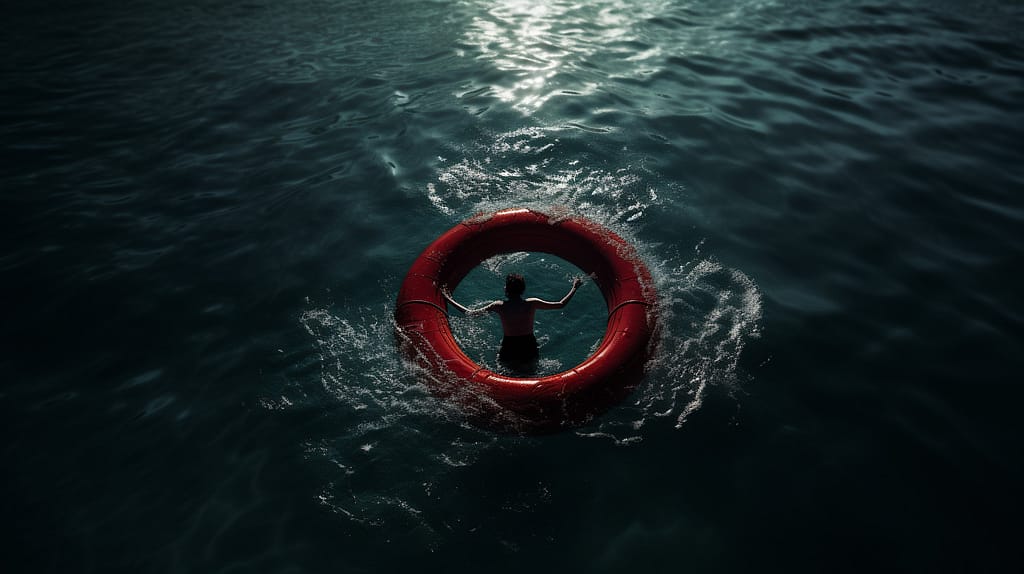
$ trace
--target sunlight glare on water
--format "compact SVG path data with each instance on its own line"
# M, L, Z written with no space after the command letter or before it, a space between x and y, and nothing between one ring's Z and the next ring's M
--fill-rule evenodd
M493 572L652 572L849 571L1017 572L1021 507L1020 404L1024 161L1024 5L1006 1L586 0L315 0L136 2L7 2L4 7L0 198L8 239L0 263L12 304L5 308L2 409L7 489L4 567L16 572ZM398 289L413 260L439 235L475 214L511 207L541 210L553 224L573 213L598 222L634 245L653 275L661 337L633 394L584 426L537 437L473 427L457 403L431 394L430 377L400 357L393 320ZM587 283L567 308L537 317L545 373L571 368L592 352L606 325L607 307L596 285ZM535 296L559 298L577 270L542 253L514 253L484 262L457 288L467 304L500 298L503 272L522 269ZM475 360L493 366L501 330L496 318L451 317L455 337Z
M503 102L525 115L537 112L553 97L560 95L587 96L602 88L604 83L598 75L587 74L587 81L572 83L572 90L561 89L560 75L575 74L589 67L588 58L611 47L621 54L625 74L648 61L655 61L662 51L656 45L643 50L631 49L639 31L638 26L647 18L656 16L668 2L647 0L636 2L609 0L597 2L559 1L538 3L525 0L498 0L484 3L487 8L474 18L466 34L466 41L476 46L479 52L477 58L489 61L496 69L513 74L513 81L492 86L493 93Z
M738 370L738 358L748 340L760 333L761 295L749 276L693 249L667 248L645 239L649 216L671 208L685 192L677 182L663 180L645 167L647 158L613 136L614 124L572 122L533 123L507 131L444 143L437 158L437 172L420 187L429 204L450 226L477 213L524 206L551 214L579 214L606 226L636 246L653 273L659 295L660 340L643 382L626 401L587 427L568 434L579 439L595 438L625 445L641 442L647 433L681 428L713 389L735 394L745 377ZM439 529L417 510L431 493L414 489L401 496L367 485L362 477L383 471L399 475L426 468L437 480L451 469L469 467L487 450L520 439L501 437L466 424L457 408L431 396L418 373L406 366L395 348L390 306L362 308L309 306L300 321L318 349L322 390L340 407L335 432L307 445L309 460L344 471L323 488L318 500L335 513L364 524L379 525L410 521L430 532ZM587 59L600 54L617 83L654 74L663 58L660 46L637 41L641 25L658 17L666 2L535 3L498 0L472 18L464 40L477 48L477 58L503 74L502 79L457 95L464 100L495 100L524 116L539 114L558 97L561 103L603 91L608 77L594 72ZM589 285L560 320L538 317L538 337L545 353L540 366L543 375L560 372L583 360L601 338L606 310L595 287ZM485 263L465 281L468 305L491 299L503 273L525 267L536 277L553 276L550 285L536 284L542 294L552 297L575 272L571 265L553 265L533 254L510 254ZM466 351L483 366L497 367L492 356L501 334L495 321L452 317L453 330ZM596 151L579 146L581 136L607 137L610 148L599 151L628 159L616 165L594 160ZM288 405L302 404L301 394L285 397ZM575 314L581 317L570 327L557 325ZM382 458L376 453L405 452L404 456ZM439 224L433 236L446 230Z

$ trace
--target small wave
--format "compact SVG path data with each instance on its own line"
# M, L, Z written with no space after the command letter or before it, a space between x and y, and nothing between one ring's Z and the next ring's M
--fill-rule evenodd
M635 393L632 409L619 409L603 418L597 429L580 429L578 436L615 439L616 444L627 445L641 440L640 428L658 419L671 420L680 429L713 389L720 388L732 395L740 379L736 365L747 341L759 336L762 312L761 292L747 274L700 255L688 257L663 246L646 244L639 229L649 213L670 208L681 191L674 184L656 181L640 166L607 171L565 156L564 128L525 128L497 135L491 143L467 151L467 159L449 164L428 187L428 196L437 209L453 219L512 206L523 206L558 214L579 213L609 227L638 247L654 274L660 300L661 337L656 358L648 368L647 377ZM527 254L513 253L484 263L490 273L498 273L510 263L522 265ZM481 341L487 338L483 329L471 324L460 326L464 340Z
M660 342L645 379L630 400L574 434L580 439L610 440L621 447L636 444L662 419L680 429L716 388L732 394L741 380L736 363L747 341L760 333L761 294L749 277L710 258L679 253L672 248L646 243L641 232L648 215L673 206L681 192L675 184L656 181L639 162L628 168L608 170L567 152L567 128L526 128L497 135L487 143L462 149L463 160L446 161L436 180L426 185L425 194L436 210L455 222L473 215L515 205L549 212L554 220L576 212L611 228L637 247L652 270L659 294ZM445 527L417 510L435 505L436 490L415 485L396 485L394 477L428 476L433 485L451 473L470 466L494 448L511 448L530 438L501 435L473 427L453 404L433 397L419 379L426 375L407 364L396 349L391 301L374 308L327 308L310 306L299 320L313 342L319 374L311 378L306 364L302 382L279 399L265 401L269 408L300 409L311 404L327 418L326 431L306 443L307 460L321 468L325 483L317 499L328 511L368 527L403 524L436 538ZM556 284L564 273L532 254L513 253L486 261L480 268L488 280L513 266L540 265ZM460 320L453 325L459 340L487 349L497 346L492 325ZM570 366L554 359L541 368L555 372ZM468 292L467 302L484 296L484 288ZM558 343L541 337L542 345ZM582 331L601 331L588 325Z
M740 271L728 268L710 259L698 259L673 269L658 269L658 285L662 298L659 311L664 322L677 328L674 332L665 334L661 342L662 349L648 376L650 383L642 389L637 405L642 407L643 416L634 422L633 427L643 426L649 415L674 417L676 428L681 427L688 417L701 406L709 387L721 384L731 391L738 381L737 366L740 355L747 341L760 335L762 308L761 294L751 279Z
M394 484L389 480L376 481L374 476L415 476L427 469L426 476L439 477L452 469L473 464L480 452L494 442L495 436L464 423L460 412L433 397L396 351L390 304L375 308L309 308L300 316L300 323L312 339L319 369L319 377L304 377L299 385L290 385L282 397L263 401L265 407L279 410L302 409L312 404L321 414L326 432L308 441L304 448L307 460L320 469L326 483L317 496L318 502L332 512L368 527L403 521L429 532L434 528L425 522L416 508L425 501L416 498L437 496L419 489L403 489L403 497L395 497Z
M620 446L628 446L642 441L645 427L662 420L669 421L677 429L682 429L689 418L702 407L705 399L716 388L733 397L743 379L737 364L747 341L760 336L762 309L761 293L751 279L740 271L728 268L712 259L698 257L677 267L670 261L653 269L660 300L657 311L661 325L661 333L655 358L649 366L644 380L634 393L631 405L620 408L600 420L596 429L580 429L576 434L581 437L609 440Z
M548 211L569 208L575 213L582 213L602 224L640 221L648 208L661 202L653 186L646 183L649 175L640 160L633 167L608 170L596 165L587 165L586 154L574 152L578 130L572 126L554 127L529 127L498 134L485 144L471 144L454 152L464 157L458 161L448 161L435 181L426 184L426 195L436 210L455 219L512 206L527 207Z

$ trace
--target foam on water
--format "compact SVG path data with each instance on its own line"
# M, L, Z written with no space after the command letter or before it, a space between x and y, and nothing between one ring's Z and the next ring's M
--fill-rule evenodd
M642 231L645 214L666 207L660 197L682 195L673 184L655 181L638 160L637 167L622 168L609 172L598 166L591 166L560 149L569 146L560 137L569 127L520 129L497 135L490 143L465 150L468 157L440 172L437 182L427 185L432 203L444 214L464 214L524 205L551 214L553 219L572 213L581 214L615 231L636 247L651 270L658 290L661 333L657 352L643 384L635 391L632 408L621 408L600 419L596 429L580 429L578 436L609 437L624 444L642 439L641 429L652 421L666 419L680 429L690 415L700 407L706 395L717 386L732 394L742 377L737 373L738 360L747 340L760 334L761 295L753 281L740 270L732 269L701 253L699 244L689 252L672 247L644 243ZM502 259L490 264L495 273L505 267Z
M574 127L524 128L496 135L485 145L472 145L452 150L465 157L456 162L444 161L436 182L427 183L426 190L432 205L442 213L460 219L482 211L493 211L511 206L528 207L551 213L555 217L566 210L584 214L598 222L619 221L635 221L641 218L646 207L658 202L658 195L652 187L644 186L642 162L638 167L617 169L610 172L598 166L587 165L582 154L572 153ZM570 136L568 142L562 139L563 135Z
M514 206L524 206L550 213L553 222L575 212L605 225L635 245L652 271L659 297L660 337L644 381L627 401L573 435L628 445L642 441L646 432L669 425L681 430L710 393L735 394L744 378L736 365L746 342L760 332L761 296L755 284L745 275L700 252L700 244L691 250L644 242L644 216L665 207L658 198L680 190L654 180L640 167L607 171L560 151L562 128L530 128L499 134L486 145L463 149L463 158L449 163L424 190L431 204L453 224L474 214ZM437 495L430 486L454 470L473 465L486 449L507 448L536 439L495 434L469 425L455 406L432 396L420 379L427 375L409 366L396 351L391 300L377 307L340 308L311 305L299 320L316 348L320 389L297 388L293 396L265 403L276 408L298 408L305 394L322 395L338 406L330 415L332 432L305 445L309 461L324 468L325 482L317 501L334 513L370 528L398 521L416 526L430 539L447 527L421 510ZM563 261L534 254L513 253L487 260L475 272L498 280L503 273L525 265L549 277L549 291L568 281L576 269ZM481 364L493 366L485 351L497 345L499 335L491 322L453 318L453 330L465 349ZM391 481L373 482L380 475L432 477L421 484L394 485ZM539 366L543 375L570 368L555 354ZM465 301L472 305L485 301L479 288ZM540 334L541 345L553 343L550 334ZM601 333L593 334L595 346Z
M727 268L714 260L699 257L674 267L663 265L654 269L660 299L657 311L663 324L658 353L648 370L645 382L636 392L634 401L635 415L628 420L613 419L600 423L599 433L579 432L585 435L608 435L624 440L618 432L625 432L630 440L639 440L642 435L637 432L648 423L661 419L672 421L676 428L682 428L688 417L701 407L704 397L716 386L731 394L737 390L742 377L738 370L738 361L747 340L759 336L761 315L761 295L752 281L740 271Z
M1024 464L1019 454L1023 236L1024 6L1019 2L681 2L662 0L391 2L10 2L4 11L0 191L8 238L0 262L14 304L5 314L2 400L11 528L3 561L17 571L430 571L496 562L507 571L539 564L565 571L669 570L683 559L692 569L745 573L769 554L779 571L825 571L859 539L861 562L890 562L904 569L1001 571L1020 561L1015 534ZM470 426L452 405L434 397L396 351L391 320L398 283L420 247L473 213L516 205L591 218L627 237L655 273L662 338L644 379L628 399L582 429L536 438L498 435ZM569 327L537 324L551 371L571 367L576 356L556 349ZM497 324L459 319L467 345L492 361ZM487 282L530 258L517 255L482 270ZM747 356L763 328L764 369ZM583 296L568 311L599 315ZM330 286L334 300L303 303ZM445 538L432 563L422 550ZM567 272L555 271L552 288L564 289Z

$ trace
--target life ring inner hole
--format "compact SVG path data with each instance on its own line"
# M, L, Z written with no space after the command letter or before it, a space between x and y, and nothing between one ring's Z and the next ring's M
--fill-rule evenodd
M489 257L473 268L454 288L454 296L460 303L475 309L497 299L504 299L505 277L510 273L521 273L528 283L525 296L557 301L567 294L574 276L584 276L585 282L565 308L558 310L539 310L535 316L535 333L541 347L541 358L537 366L536 376L546 376L569 369L581 363L596 350L605 334L607 309L603 294L581 269L563 258L548 253L534 252L514 252ZM452 318L449 322L455 339L466 355L482 367L510 376L515 376L496 360L502 336L500 322L497 316L465 318L449 307Z

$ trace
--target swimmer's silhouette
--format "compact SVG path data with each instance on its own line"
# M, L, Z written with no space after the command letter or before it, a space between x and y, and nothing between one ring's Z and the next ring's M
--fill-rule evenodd
M501 320L503 331L503 337L498 357L500 361L515 371L528 372L534 370L539 354L537 342L533 331L535 310L540 309L559 309L564 307L574 295L583 282L581 278L574 278L572 286L567 294L557 302L546 301L538 298L522 298L526 286L524 276L517 274L509 274L506 279L505 292L507 299L503 301L497 300L477 309L470 309L456 302L446 286L442 291L446 300L463 313L471 316L491 312L498 314Z

